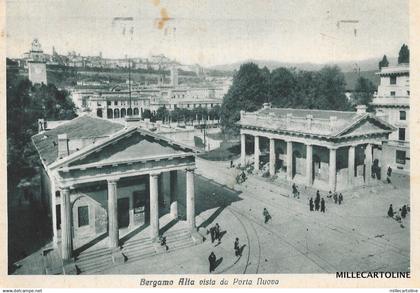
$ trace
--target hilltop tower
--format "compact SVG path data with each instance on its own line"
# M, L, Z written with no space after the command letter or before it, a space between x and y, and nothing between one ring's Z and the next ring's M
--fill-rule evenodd
M47 84L47 80L46 63L44 57L43 51L41 45L36 38L32 43L31 49L29 53L28 65L28 69L29 79L33 84L40 84L42 83Z

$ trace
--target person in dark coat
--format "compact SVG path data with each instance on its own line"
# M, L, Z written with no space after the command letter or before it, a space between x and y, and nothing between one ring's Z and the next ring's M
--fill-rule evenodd
M210 267L209 268L210 273L214 271L216 262L216 257L214 253L215 252L211 252L211 253L208 258Z
M320 201L320 194L318 189L315 200L315 211L319 211Z
M325 213L325 202L323 197L321 200L321 212Z
M392 204L390 204L388 211L388 215L389 217L393 217L394 214Z
M313 211L314 209L314 205L313 198L310 198L309 203L310 211Z
M337 204L338 200L338 196L336 192L335 191L333 195L334 203Z
M211 242L214 243L215 237L215 227L211 227L210 230L211 238Z
M220 227L218 223L216 223L215 228L215 239L217 239L219 244L221 243L221 234Z
M264 219L264 223L267 223L271 218L271 216L266 208L264 208L263 213Z
M340 206L343 201L343 196L341 192L338 197L338 202Z
M235 256L240 256L239 240L239 238L236 238L234 244Z
M406 217L407 213L407 209L406 205L404 205L401 210L401 217L404 218Z

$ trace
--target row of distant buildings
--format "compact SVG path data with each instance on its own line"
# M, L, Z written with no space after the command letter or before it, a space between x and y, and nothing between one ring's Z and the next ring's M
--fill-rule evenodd
M48 65L61 65L71 67L83 68L120 69L131 67L134 70L138 69L159 71L164 70L166 71L175 66L183 70L194 72L197 76L201 76L204 72L202 67L198 64L190 65L183 65L163 55L164 54L150 56L149 58L103 58L101 51L98 56L82 56L81 54L74 51L68 52L67 55L58 54L53 46L52 50L52 54L44 53L39 42L36 38L32 44L32 49L23 54L22 58L15 60L18 62L19 66L27 68L30 61L34 59L34 53L36 56L37 60L44 62Z

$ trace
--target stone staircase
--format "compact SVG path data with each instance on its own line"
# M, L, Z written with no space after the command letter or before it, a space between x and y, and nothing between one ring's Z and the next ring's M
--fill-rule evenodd
M112 257L112 253L110 249L106 247L102 248L99 248L95 250L91 251L81 252L75 259L75 264L79 275L80 274L93 274L98 273L112 266L113 264Z
M129 240L123 245L122 250L123 255L127 258L127 262L131 262L146 258L155 255L162 253L169 252L179 249L194 246L195 244L192 238L189 230L185 229L179 229L177 230L169 231L163 234L163 237L166 237L166 243L169 249L167 250L159 245L151 243L150 238L144 238Z

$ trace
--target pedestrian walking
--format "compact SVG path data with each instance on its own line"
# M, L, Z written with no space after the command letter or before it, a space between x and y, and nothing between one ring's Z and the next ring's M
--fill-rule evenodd
M390 204L388 211L388 215L389 217L393 217L394 214L392 204Z
M309 203L310 212L311 211L315 210L314 209L314 205L313 198L310 198Z
M343 200L343 198L342 193L339 193L338 198L338 203L340 206Z
M323 197L321 200L321 212L325 213L325 202Z
M264 208L263 213L264 219L264 223L267 223L271 218L271 216L266 208Z
M231 160L230 163L230 168L233 168L233 160Z
M236 238L234 244L235 256L240 256L239 240L239 238Z
M216 256L213 251L212 253L211 251L211 253L208 258L209 262L209 269L210 273L214 271L216 262Z
M215 228L215 239L218 240L218 244L222 243L221 242L221 234L220 227L218 223L216 223Z
M407 209L406 205L404 205L401 210L401 217L404 218L406 217L407 213Z
M338 200L338 196L336 192L335 191L333 195L334 203L337 204Z
M332 195L331 189L328 193L327 198L332 198L333 194Z
M296 198L296 197L299 198L299 192L295 183L293 183L292 188L293 197Z

